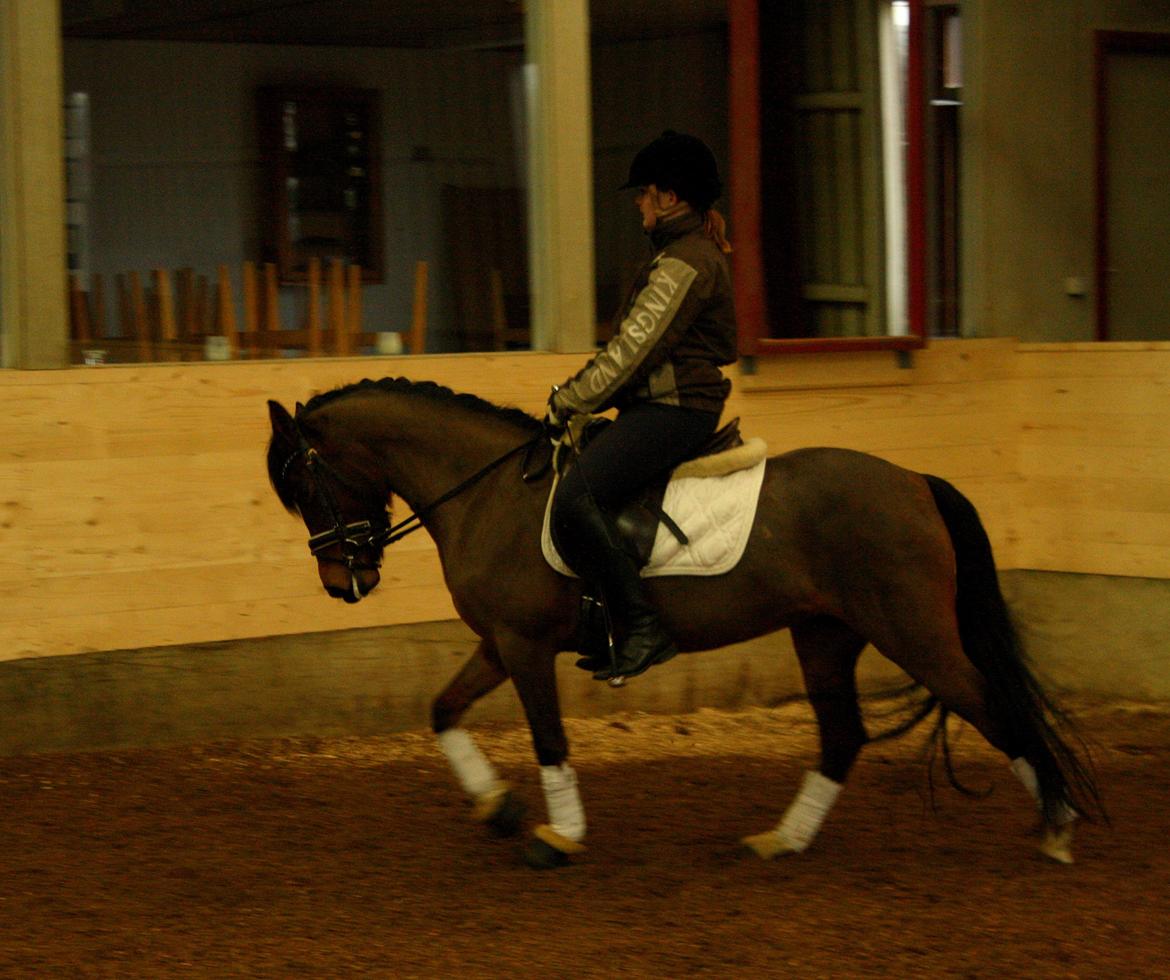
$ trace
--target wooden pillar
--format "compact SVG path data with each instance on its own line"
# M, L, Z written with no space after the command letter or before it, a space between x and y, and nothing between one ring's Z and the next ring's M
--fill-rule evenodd
M593 350L595 329L595 265L593 247L593 217L592 140L588 0L530 0L525 4L528 177L529 243L533 348L568 352Z

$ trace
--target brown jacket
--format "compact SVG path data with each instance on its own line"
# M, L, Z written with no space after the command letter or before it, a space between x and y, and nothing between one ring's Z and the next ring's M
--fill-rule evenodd
M628 297L619 329L608 344L554 394L554 406L558 414L602 412L611 407L623 408L635 403L652 402L720 413L730 389L730 381L723 377L720 367L734 362L737 355L737 335L728 258L703 232L703 216L691 211L656 228L650 237L656 253L640 272Z

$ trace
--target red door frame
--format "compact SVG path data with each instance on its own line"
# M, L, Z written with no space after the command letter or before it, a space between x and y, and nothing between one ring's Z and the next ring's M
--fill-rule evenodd
M743 356L824 351L911 350L925 346L926 296L925 116L923 0L909 0L909 23L906 112L907 142L906 178L908 209L908 336L853 338L811 338L783 339L771 336L768 319L761 223L760 63L759 4L766 0L728 0L729 48L729 161L732 204L730 214L736 247L732 270L740 334L740 351Z

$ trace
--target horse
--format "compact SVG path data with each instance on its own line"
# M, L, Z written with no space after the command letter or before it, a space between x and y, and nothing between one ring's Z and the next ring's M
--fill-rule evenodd
M871 740L862 719L854 668L867 642L904 671L928 699L911 723L933 713L945 749L947 715L959 715L1004 755L1035 801L1044 830L1040 853L1069 864L1075 822L1105 816L1090 764L1070 719L1035 677L999 586L991 545L976 509L952 484L857 451L820 446L768 457L747 547L734 569L712 577L672 576L646 579L647 592L681 653L698 653L789 628L819 732L820 759L776 827L741 839L745 854L771 859L809 847L863 746ZM377 587L384 549L405 534L424 527L437 545L445 581L459 615L478 637L477 648L432 703L430 725L478 819L496 834L520 834L524 808L460 722L471 704L510 679L530 729L548 816L527 838L522 857L532 868L560 868L585 849L585 814L558 703L555 657L574 647L582 589L580 581L555 571L541 554L540 531L553 476L539 462L550 441L545 423L522 411L427 382L385 377L318 394L292 413L271 399L267 471L283 507L304 521L320 581L328 595L355 604ZM411 517L390 524L394 496L411 508Z

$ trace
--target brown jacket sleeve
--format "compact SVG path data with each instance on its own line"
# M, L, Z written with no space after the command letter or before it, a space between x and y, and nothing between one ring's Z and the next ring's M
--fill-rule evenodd
M695 268L676 256L662 255L652 266L646 286L638 293L617 334L580 371L561 386L554 396L554 406L558 414L602 412L611 406L616 396L635 379L643 377L667 358L673 345L694 319L703 302L703 286L695 284L700 275Z

